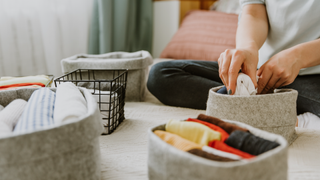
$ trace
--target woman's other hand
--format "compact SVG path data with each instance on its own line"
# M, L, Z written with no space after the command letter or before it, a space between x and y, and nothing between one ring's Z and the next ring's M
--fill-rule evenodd
M293 48L292 48L285 50L278 53L273 56L262 66L260 68L257 72L257 75L261 77L259 77L258 86L258 94L264 94L268 93L273 92L273 90L279 87L288 85L292 83L298 75L301 68L301 56L298 51Z
M236 87L236 83L239 71L241 68L241 71L249 76L256 87L257 87L256 72L257 65L258 61L258 50L246 49L227 49L225 52L221 53L221 54L218 60L219 68L219 75L221 79L226 86L228 91L228 94L234 94Z

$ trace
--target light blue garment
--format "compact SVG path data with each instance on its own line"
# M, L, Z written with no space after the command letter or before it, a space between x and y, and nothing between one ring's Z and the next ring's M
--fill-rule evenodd
M268 36L266 41L259 51L259 60L258 69L268 60L277 53L281 51L302 43L308 42L320 38L320 0L239 0L242 7L248 4L265 4L269 21L269 31ZM320 65L300 70L299 75L312 74L320 74Z
M54 124L53 116L54 112L55 97L55 93L48 88L41 88L35 91L34 91L27 103L26 107L21 116L14 130L14 133L18 133L19 134L24 133L31 132L51 126Z

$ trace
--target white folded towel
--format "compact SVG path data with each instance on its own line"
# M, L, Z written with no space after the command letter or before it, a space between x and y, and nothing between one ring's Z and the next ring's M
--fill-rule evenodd
M56 124L61 124L65 122L70 121L76 120L87 113L87 104L85 99L83 95L79 90L77 86L70 82L66 82L66 83L59 84L56 90L56 98L54 116L54 120Z
M26 106L14 129L14 133L20 134L23 133L31 132L47 128L47 127L51 127L54 123L53 115L54 109L55 97L55 93L48 88L40 88L32 93L31 97L30 97Z
M10 131L11 132L12 132L17 123L25 108L28 102L22 99L16 99L6 106L0 113L0 121L6 124Z
M218 150L208 146L203 146L202 149L203 151L219 156L235 160L239 160L244 159L239 156L231 153L230 153Z
M245 96L256 95L257 91L250 77L247 75L243 73L239 73L237 80L237 84L235 92L234 96L235 95Z
M109 119L109 112L110 110L110 116L111 118L115 115L117 106L117 94L118 93L114 92L111 94L110 95L110 91L102 91L91 89L87 89L90 91L97 102L102 116L104 118L102 121L104 126L107 126L108 124L108 120L105 119ZM118 119L119 117L119 113L113 118ZM111 108L109 109L109 108L111 104ZM99 98L99 94L100 92L100 96Z

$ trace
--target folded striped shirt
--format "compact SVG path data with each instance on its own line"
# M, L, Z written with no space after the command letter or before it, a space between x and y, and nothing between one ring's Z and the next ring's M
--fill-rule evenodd
M33 93L28 101L28 102L24 111L19 119L19 120L14 130L14 133L20 133L18 134L30 132L45 128L53 125L54 124L53 113L54 115L55 93L48 88L40 88Z

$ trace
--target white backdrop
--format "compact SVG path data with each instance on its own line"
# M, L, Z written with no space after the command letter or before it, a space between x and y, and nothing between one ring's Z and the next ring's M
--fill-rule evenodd
M42 74L51 74L57 76L62 75L60 64L60 60L75 54L87 52L87 43L90 19L93 0L0 0L0 76L20 76Z

